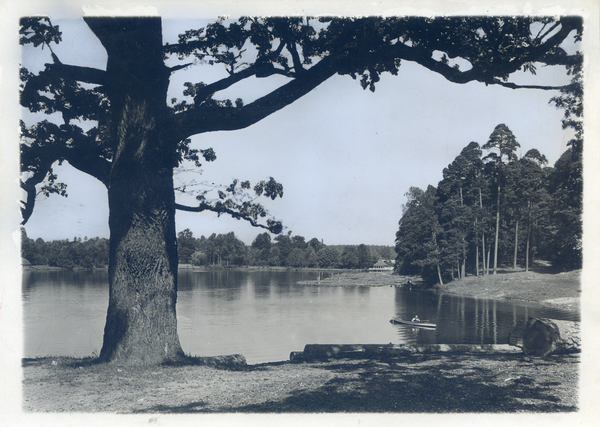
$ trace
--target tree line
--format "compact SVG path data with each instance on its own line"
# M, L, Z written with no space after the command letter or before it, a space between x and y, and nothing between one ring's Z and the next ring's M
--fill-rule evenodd
M178 255L180 264L191 264L195 266L229 266L233 267L250 266L271 266L297 268L337 268L360 269L369 268L379 259L394 259L394 251L392 246L361 245L343 245L327 246L319 239L313 238L307 242L303 236L279 235L272 239L268 232L257 235L251 245L247 245L232 232L224 234L213 234L207 238L203 236L196 238L191 230L186 229L177 234ZM77 268L100 268L108 266L109 248L109 239L97 237L91 239L76 237L72 240L56 240L47 242L40 238L32 239L27 236L26 230L22 227L22 256L33 265L46 265L70 269Z
M55 240L47 242L40 238L34 240L28 237L25 228L21 228L21 256L33 265L45 265L70 269L77 268L102 268L107 266L109 261L109 240L104 238L97 237L89 239L85 236L83 240L79 237L75 237L71 242L69 239L61 240Z
M520 145L511 131L504 123L495 128L486 144L480 147L477 142L470 142L443 172L443 178L436 187L431 185L424 191L413 186L409 189L396 236L396 257L395 272L399 274L420 274L427 286L462 278L468 274L477 275L496 274L500 266L529 269L534 258L548 260L559 271L578 269L582 264L581 240L582 236L582 161L580 141L576 137L552 168L547 165L547 158L536 149L531 149L520 159L516 154Z
M298 235L278 235L272 240L270 233L265 232L256 236L250 246L246 245L231 232L226 234L213 234L207 238L203 236L195 238L191 230L187 229L177 234L178 252L180 263L187 263L198 266L266 266L300 268L306 267L317 268L337 268L360 269L371 267L379 258L390 259L394 257L393 247L389 246L359 245L344 245L328 246L315 237L306 242L305 237Z

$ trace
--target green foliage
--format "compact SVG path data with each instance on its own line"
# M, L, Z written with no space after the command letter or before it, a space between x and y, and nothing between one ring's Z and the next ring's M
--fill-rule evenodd
M286 265L290 267L298 268L307 266L306 258L305 253L302 249L295 247L290 253L286 259Z
M317 252L317 256L318 262L320 267L325 268L337 268L340 264L340 252L336 249L332 247L326 246Z
M496 225L491 216L501 207L498 225L498 260L501 265L522 265L528 268L537 256L550 260L557 269L566 270L581 268L581 217L582 195L581 155L571 146L551 168L546 167L547 158L536 149L530 150L519 160L515 153L518 144L507 126L498 125L483 148L491 151L484 158L477 143L471 142L443 172L443 178L436 189L430 185L426 192L411 186L396 236L396 274L420 274L427 285L449 280L486 271L484 258L495 243ZM485 240L485 249L480 248Z
M439 224L437 215L435 211L436 191L435 187L429 185L425 192L418 188L412 186L407 194L408 202L403 208L404 214L401 219L399 230L396 235L396 258L395 271L399 274L409 275L420 274L427 279L427 284L432 284L432 278L436 276L434 272L441 261L441 254L437 239L442 229Z
M85 239L83 242L79 237L72 241L66 240L61 240L46 242L40 238L33 240L27 237L25 229L21 227L21 256L26 259L33 265L47 265L51 266L71 269L76 268L102 268L108 266L108 240L101 238Z
M186 229L177 234L177 242L179 263L190 263L192 256L197 249L197 243L190 229Z
M551 184L549 191L552 198L550 206L550 214L551 226L548 233L548 243L552 250L547 252L549 258L556 267L564 271L581 268L582 264L582 191L583 187L582 176L582 154L571 146L556 163L554 168L549 177Z
M360 268L360 263L357 248L352 246L347 246L341 256L340 265L342 268L355 269Z
M501 165L517 160L516 150L520 146L511 130L504 124L498 124L495 128L489 138L488 142L483 145L482 149L487 150L494 150L484 157L484 161L489 161L495 164L496 167L501 167Z
M49 47L51 42L58 44L62 39L58 26L52 26L49 17L25 17L20 20L20 45L33 44L34 48L42 44Z

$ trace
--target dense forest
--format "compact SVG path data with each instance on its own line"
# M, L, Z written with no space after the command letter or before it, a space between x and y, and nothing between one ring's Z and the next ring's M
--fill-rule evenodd
M296 268L308 267L319 268L338 268L361 269L370 267L379 259L394 259L394 250L392 246L354 245L345 245L327 246L319 239L313 238L307 242L303 236L279 235L272 240L270 234L266 232L258 235L249 247L232 233L223 234L213 234L207 238L203 236L195 238L191 230L187 229L177 234L179 264L191 264L197 266L272 266ZM84 239L78 238L46 242L40 238L34 240L29 238L22 227L22 256L33 265L46 265L65 268L100 268L108 265L108 240L103 238Z
M399 274L419 274L427 285L463 278L467 274L475 275L496 274L499 266L529 270L534 259L548 260L559 271L578 269L582 264L582 154L580 138L571 141L570 146L552 167L548 166L546 157L534 148L520 158L516 155L519 144L507 125L500 124L494 129L487 143L482 146L475 142L469 143L447 168L443 169L443 178L436 187L430 185L426 190L413 187L409 189L396 236L396 257L395 272Z
M76 237L71 242L69 239L61 240L56 240L47 242L40 238L34 240L28 237L25 228L21 227L21 256L33 265L46 265L70 269L75 268L100 268L108 266L109 247L109 243L108 239L96 237L91 239L85 238L83 239Z

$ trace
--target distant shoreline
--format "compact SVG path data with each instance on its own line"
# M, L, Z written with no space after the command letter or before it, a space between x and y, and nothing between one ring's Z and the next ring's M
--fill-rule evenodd
M361 272L365 270L329 268L299 267L301 268L291 267L263 266L194 266L190 264L179 264L178 270L207 271L218 270L234 270L247 271L251 270L262 271L312 271L335 272ZM71 269L46 265L22 265L22 271L70 271L82 271L107 270L109 266L101 267L88 268L80 267L75 267Z
M580 284L581 270L559 273L540 272L505 269L496 275L476 276L468 276L461 280L455 280L440 286L436 285L433 290L444 293L476 298L505 299L512 299L532 302L549 305L569 310L579 310L580 306L581 282ZM193 266L189 264L179 264L180 271L279 271L312 271L332 274L328 277L316 280L300 281L295 284L307 286L365 286L369 287L388 286L405 286L409 279L416 288L421 284L420 277L395 275L390 272L377 272L361 270L314 268L301 268L262 266ZM30 271L64 271L69 270L64 268L38 265L34 266L23 266L23 272ZM73 271L84 271L107 270L108 266L90 269L74 267Z
M436 285L432 290L439 292L474 298L511 299L533 302L558 307L569 310L579 310L580 304L581 282L580 284L581 270L577 270L561 273L543 273L531 271L504 269L498 275L468 276L461 280L455 280L440 286ZM401 276L386 272L344 272L321 280L302 281L297 284L312 286L405 286L409 279L417 289L421 282L419 276Z

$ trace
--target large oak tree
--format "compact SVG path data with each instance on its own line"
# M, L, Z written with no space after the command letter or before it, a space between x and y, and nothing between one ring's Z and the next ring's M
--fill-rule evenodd
M185 31L175 44L164 44L160 18L84 18L106 50L108 58L105 70L65 64L55 55L38 75L22 68L21 105L32 112L61 113L62 122L43 120L31 126L22 125L22 186L26 194L22 210L25 223L33 210L36 193L65 193L51 167L57 162L67 161L75 168L100 180L108 189L110 216L109 305L100 360L139 364L153 364L183 358L176 325L177 259L175 209L199 212L207 210L231 215L278 233L282 224L269 218L262 206L241 196L252 189L248 182L235 182L214 202L198 195L198 206L181 206L174 201L173 171L183 160L215 160L211 149L199 150L190 148L190 136L217 131L230 131L245 128L287 106L336 74L359 79L361 86L374 91L382 72L397 73L402 61L413 61L455 83L462 84L473 81L516 89L520 86L510 81L511 74L523 69L534 72L536 65L571 65L582 60L579 56L567 54L560 46L569 36L582 31L582 20L577 17L507 17L277 18L242 18L233 22L220 21L201 29ZM212 82L187 82L184 94L193 98L193 102L172 103L166 98L171 74L193 63L168 68L165 61L169 57L193 58L207 64L227 67L227 77ZM241 99L218 99L216 95L247 79L275 77L285 76L287 83L247 104ZM46 18L22 18L21 43L48 48L60 41L60 31ZM256 184L255 193L273 198L283 195L281 185L272 180ZM76 119L90 120L96 124L87 130L77 125ZM455 65L454 59L462 59L468 66Z

